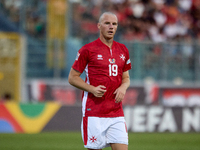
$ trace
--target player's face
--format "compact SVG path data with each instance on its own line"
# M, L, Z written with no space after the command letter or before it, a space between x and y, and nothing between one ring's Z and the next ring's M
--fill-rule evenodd
M108 40L114 38L114 36L116 32L118 24L118 21L116 16L111 14L105 14L102 19L100 23L98 23L98 27L100 30L100 36L102 36L106 39Z

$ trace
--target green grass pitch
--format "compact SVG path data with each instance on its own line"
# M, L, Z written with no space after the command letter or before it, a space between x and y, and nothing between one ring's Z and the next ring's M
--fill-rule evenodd
M81 137L81 133L79 132L44 132L46 133L32 134L7 134L1 133L0 136L0 150L87 150L83 147L83 143ZM129 150L200 150L200 133L129 133ZM106 148L103 150L111 150L111 148Z

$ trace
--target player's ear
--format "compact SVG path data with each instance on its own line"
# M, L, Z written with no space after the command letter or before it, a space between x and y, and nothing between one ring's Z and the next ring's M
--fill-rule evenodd
M97 24L98 29L100 29L100 23Z

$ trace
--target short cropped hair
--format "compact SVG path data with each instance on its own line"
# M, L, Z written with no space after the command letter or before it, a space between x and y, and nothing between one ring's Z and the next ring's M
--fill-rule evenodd
M106 14L111 15L113 15L117 18L116 14L115 14L111 12L105 12L102 14L101 15L99 18L99 22L100 24L102 20L104 15Z

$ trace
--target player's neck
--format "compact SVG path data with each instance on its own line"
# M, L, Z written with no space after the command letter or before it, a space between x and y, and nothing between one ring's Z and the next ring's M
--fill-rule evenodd
M113 38L109 39L105 39L105 38L100 36L100 40L106 45L110 48L112 48L113 42Z

